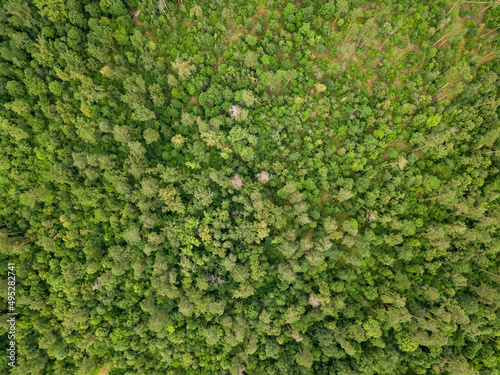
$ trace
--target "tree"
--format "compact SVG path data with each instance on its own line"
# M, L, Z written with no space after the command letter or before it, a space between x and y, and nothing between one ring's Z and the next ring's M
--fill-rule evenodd
M322 14L325 19L329 19L334 17L335 15L335 2L333 1L327 1L329 2L325 2L322 8Z
M364 40L362 44L360 45L364 45L367 41L368 42L372 41L375 38L376 34L376 24L374 19L369 19L363 26L360 33L358 41L356 43L356 47L358 47L359 46L361 41Z
M10 0L4 4L4 8L6 13L10 15L9 19L9 23L16 27L21 26L31 28L35 23L31 10L28 4L21 0Z
M254 103L254 102L258 102L255 98L253 93L251 92L252 91L246 90L242 93L242 99L245 104L248 107L252 107Z
M48 18L51 22L62 22L66 21L68 9L66 4L61 0L44 1L42 0L35 0L34 5L38 8L41 15Z
M154 85L149 86L149 91L154 104L157 107L163 107L163 106L165 102L165 98L160 85L156 84L152 84Z
M254 68L258 62L258 54L252 51L247 51L245 55L244 64L249 68Z
M184 60L179 57L177 57L175 61L172 63L172 67L176 70L180 78L183 79L188 77L192 75L192 74L195 70L195 67L190 61Z
M251 47L255 46L256 45L258 40L252 35L250 34L245 37L245 39L246 43Z
M159 140L160 138L160 134L156 130L149 128L148 128L144 131L143 136L147 144L150 144L155 142Z
M351 56L355 53L355 46L351 44L347 44L349 45L343 45L341 48L343 55L341 61L343 61Z
M312 354L308 348L296 354L296 361L298 365L308 368L312 368L314 358Z
M337 6L337 11L335 20L333 25L334 27L338 19L342 14L347 13L349 9L349 5L347 0L340 0L336 2Z

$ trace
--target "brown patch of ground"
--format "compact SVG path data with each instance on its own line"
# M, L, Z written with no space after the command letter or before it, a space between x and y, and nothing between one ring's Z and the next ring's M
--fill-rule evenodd
M232 34L224 38L222 38L222 42L226 41L229 43L236 41L240 36L244 34L245 30L245 28L239 28L237 23L234 20L230 19L228 27L230 31L231 29Z
M199 106L199 105L195 96L191 96L190 101L189 99L188 105L194 105Z
M282 63L283 61L283 53L281 49L280 47L280 49L275 52L275 53L277 57L279 62Z
M240 29L242 30L236 30L233 34L226 38L226 40L229 42L227 43L231 43L237 40L243 33L244 29Z
M320 194L320 199L325 202L326 202L330 201L331 197L330 199L330 195L329 193L325 191L321 191Z
M258 16L262 15L266 15L271 9L268 9L263 6L262 7L262 8L257 11L251 18L251 19L255 21Z
M378 52L382 46L383 41L382 43L379 39L373 38L375 39L373 39L369 42Z
M217 72L218 68L218 67L223 60L225 58L222 56L217 56L216 59L216 63L214 67L214 71Z
M376 82L379 77L377 77L379 76L374 74L372 78L365 81L366 82L365 85L368 90L369 93L372 94L373 94L372 90L371 89L372 85Z
M400 139L392 141L386 145L382 152L384 156L385 161L386 160L390 157L387 155L387 151L390 147L391 148L397 147L400 152L407 152L409 148L408 147L402 140L401 137Z
M369 2L359 6L361 8L366 10L371 9L376 9L378 6L377 2Z
M281 82L279 83L277 84L279 85L277 85L275 90L274 93L275 96L279 96L281 91L281 87L282 89L283 83Z
M472 11L472 5L474 4L469 4L465 5L468 6L471 11L472 14L468 15L462 19L458 16L456 17L460 19L460 22L470 19L473 19L476 24L479 25L483 23L483 20L486 12L493 4L493 2L488 4L486 1L484 4L479 4L479 8L474 11Z
M112 367L112 364L108 364L99 371L98 375L109 375L107 374L111 371Z
M397 142L397 146L400 151L407 151L408 149L408 147L400 138Z
M223 42L226 41L230 43L235 41L241 36L249 32L244 28L239 28L237 24L232 20L230 22L229 29L233 32L229 37L223 38ZM263 17L266 13L272 10L262 7L250 18L253 22L253 26L251 31L248 33L258 38L263 39L265 35L257 36L255 28L256 26L256 18L262 15Z
M304 237L310 241L311 242L313 242L313 238L315 230L314 232L314 230L309 233L305 232L303 233Z
M329 56L327 52L324 53L320 55L319 53L318 55L316 50L311 50L311 57L318 60L325 59L325 60L329 59ZM331 57L330 60L332 59Z
M250 34L251 35L257 38L257 39L262 38L264 37L262 36L258 36L255 29L255 26L251 29Z

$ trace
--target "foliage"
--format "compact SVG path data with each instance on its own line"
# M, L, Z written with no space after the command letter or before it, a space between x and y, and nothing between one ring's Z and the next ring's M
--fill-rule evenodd
M232 1L2 0L0 23L0 253L2 264L16 263L16 368L10 369L5 355L0 365L14 374L134 374L499 374L500 361L500 192L498 60L500 5L469 2L363 1ZM7 324L3 324L1 349L8 349Z

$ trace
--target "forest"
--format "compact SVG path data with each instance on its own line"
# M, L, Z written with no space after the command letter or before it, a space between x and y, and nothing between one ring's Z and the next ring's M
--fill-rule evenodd
M428 0L0 0L0 173L1 373L16 375L133 375L138 374L193 375L500 375L500 1ZM8 358L11 332L15 327L15 361Z

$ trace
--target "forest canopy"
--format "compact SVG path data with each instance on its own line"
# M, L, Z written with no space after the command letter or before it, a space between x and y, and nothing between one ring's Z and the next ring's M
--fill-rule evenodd
M408 375L421 374L500 375L500 145L499 106L500 4L494 1L340 0L315 1L195 0L0 0L0 242L2 309L16 312L16 367L2 354L0 366L13 375L48 374L231 374ZM0 328L2 353L9 351L9 326L5 313ZM15 264L15 299L8 294L7 264Z

